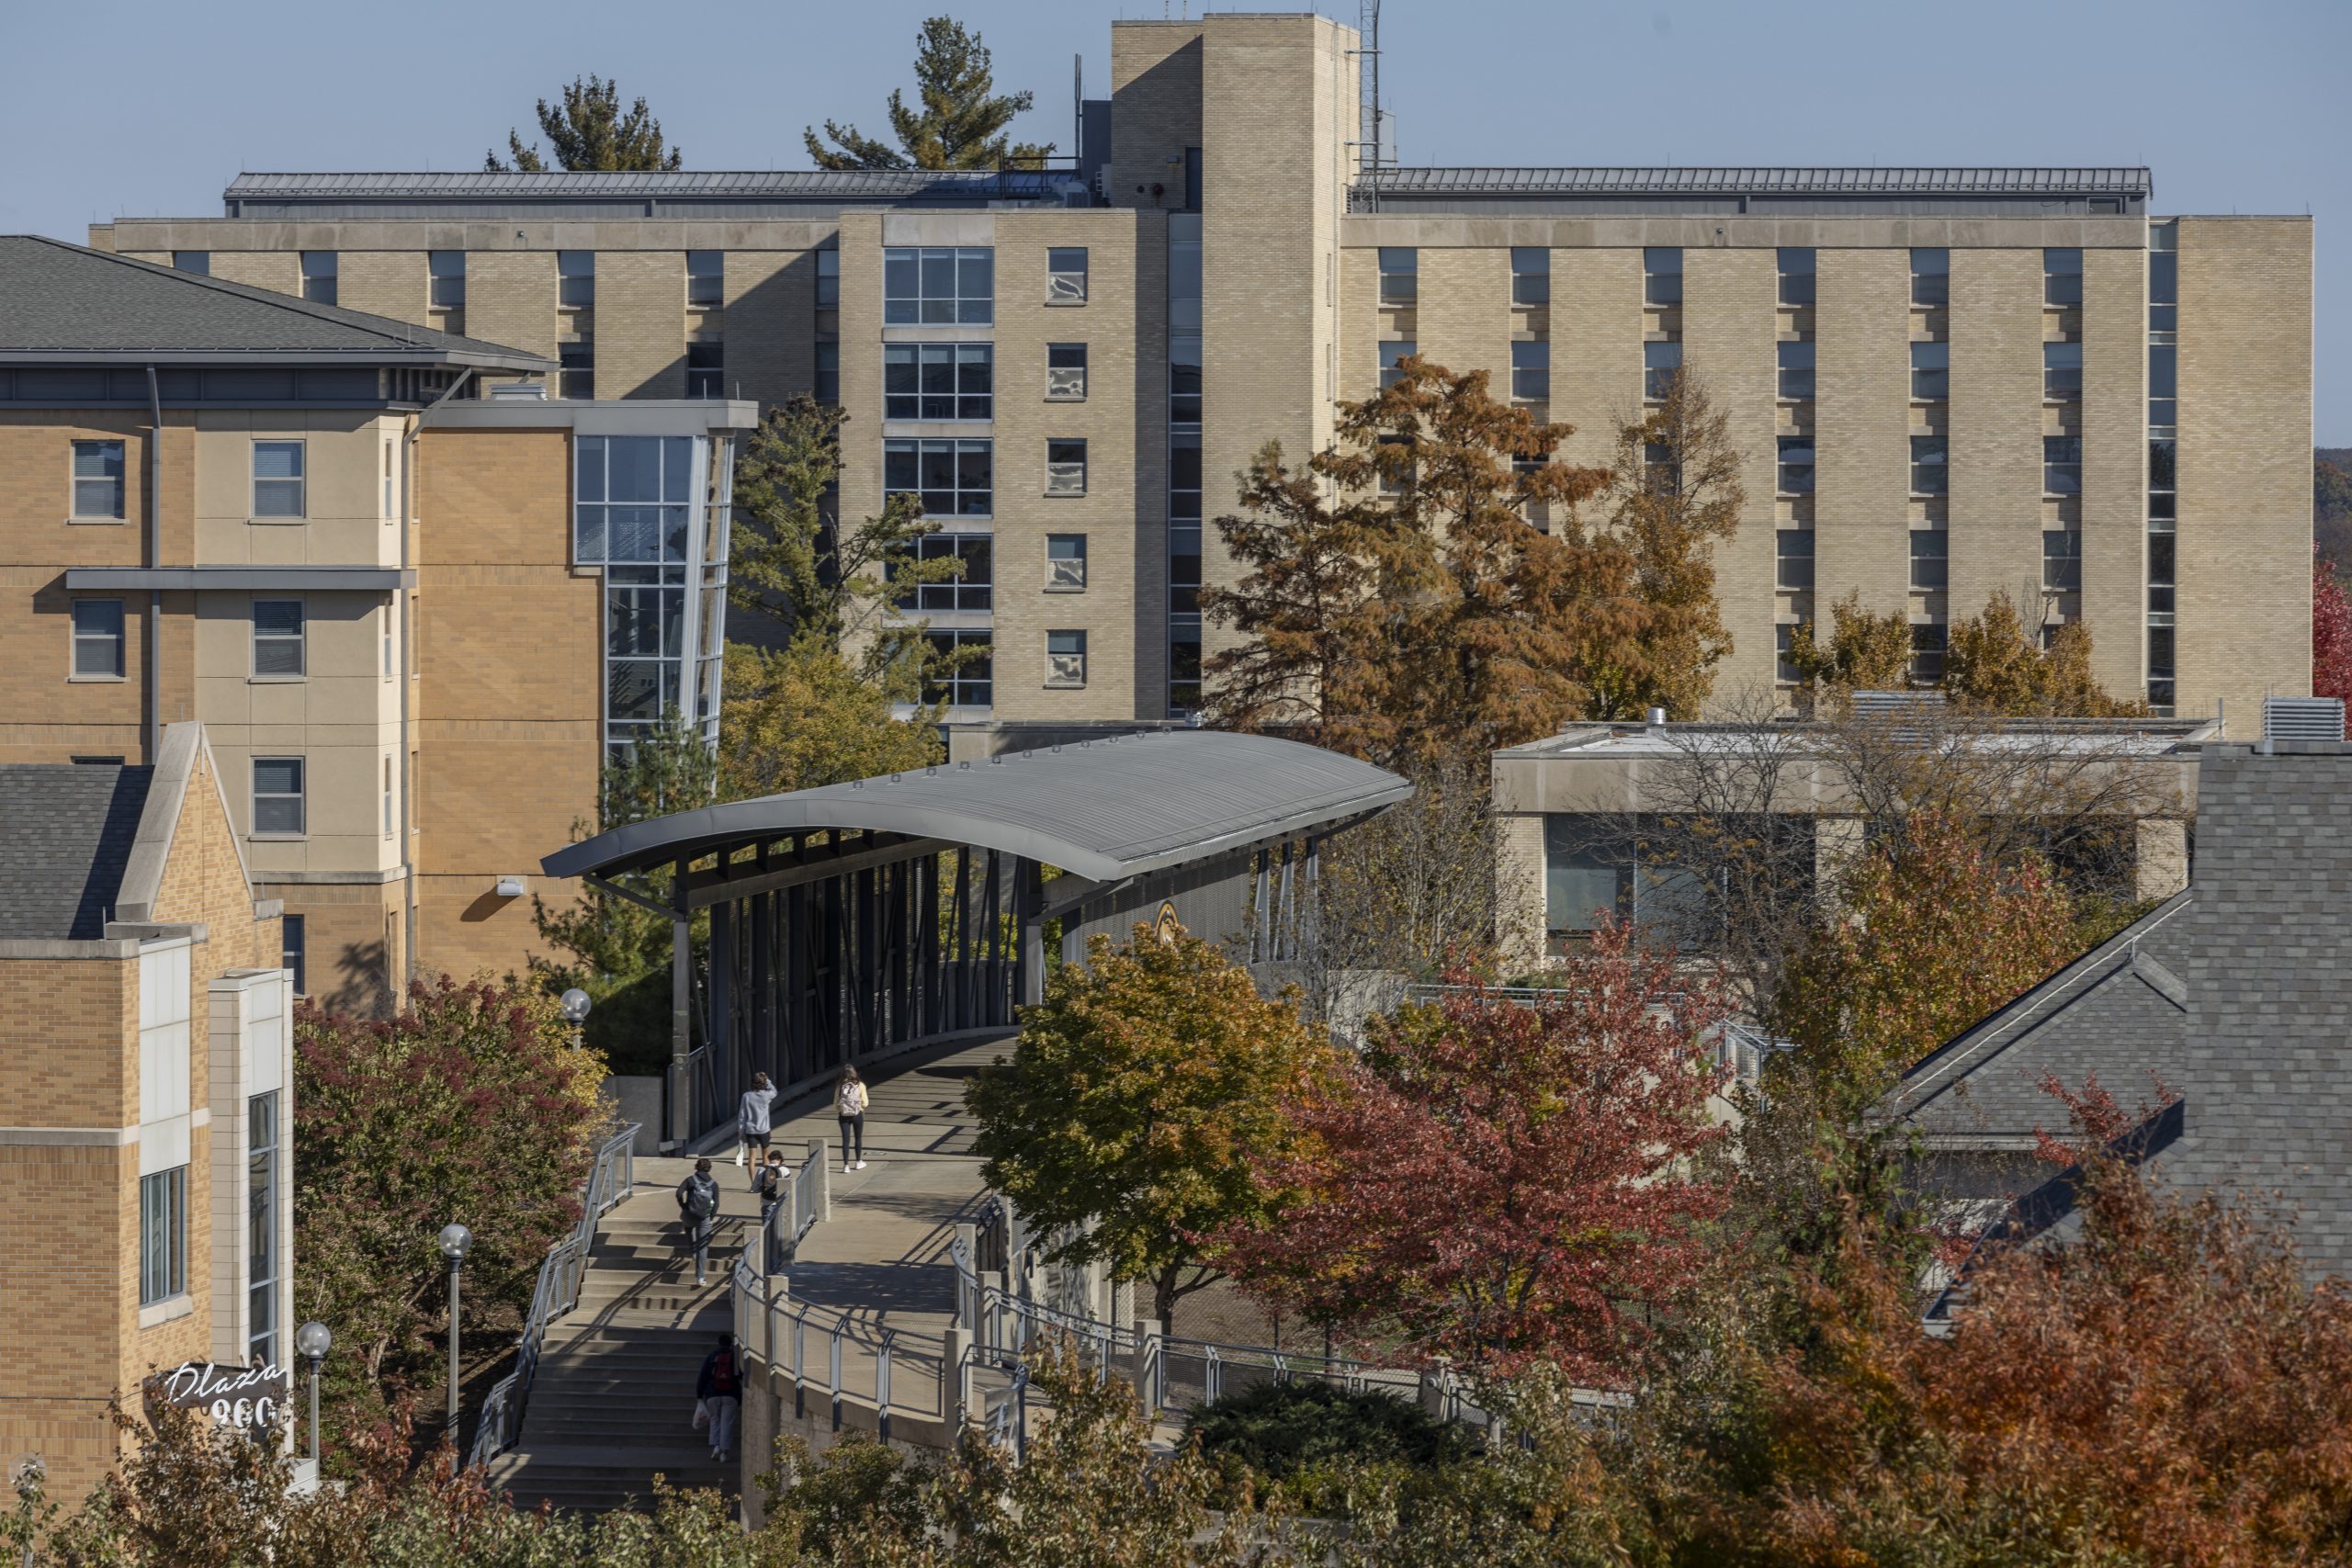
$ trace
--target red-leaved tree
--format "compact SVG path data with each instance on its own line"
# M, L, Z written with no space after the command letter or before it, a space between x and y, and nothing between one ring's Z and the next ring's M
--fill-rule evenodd
M1555 991L1532 1006L1496 994L1466 968L1449 972L1446 999L1374 1021L1363 1057L1292 1104L1303 1150L1260 1160L1259 1180L1288 1196L1271 1223L1214 1236L1218 1261L1247 1289L1387 1358L1421 1362L1442 1357L1494 1373L1543 1359L1581 1381L1613 1381L1642 1333L1643 1309L1679 1285L1696 1262L1695 1229L1723 1208L1725 1181L1699 1170L1700 1158L1723 1134L1707 1104L1723 1082L1711 1038L1728 1010L1713 985L1676 972L1671 953L1644 948L1627 927L1605 923Z
M2312 587L2312 694L2318 696L2352 700L2352 603L2348 603L2343 585L2336 580L2335 564L2314 554Z

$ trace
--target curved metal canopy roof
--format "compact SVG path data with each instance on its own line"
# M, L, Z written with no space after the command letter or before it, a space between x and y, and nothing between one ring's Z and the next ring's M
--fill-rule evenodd
M696 809L615 829L545 856L542 869L551 876L609 875L810 830L846 829L938 839L1018 854L1098 880L1135 875L1349 818L1409 797L1414 786L1398 775L1339 753L1271 737L1186 730L1148 732L1021 752Z

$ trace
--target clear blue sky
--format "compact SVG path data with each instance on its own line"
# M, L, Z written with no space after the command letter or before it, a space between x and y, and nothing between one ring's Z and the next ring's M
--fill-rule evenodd
M1980 0L1966 6L1894 0L1678 0L1579 6L1551 0L1386 0L1384 84L1405 163L2149 164L2163 213L2311 212L2317 216L2317 438L2352 446L2352 257L2339 226L2352 208L2352 0ZM83 240L89 221L122 215L216 215L220 189L238 170L468 169L575 73L617 74L627 95L643 94L695 168L806 167L799 128L834 116L879 130L884 95L904 82L920 18L950 0L719 6L596 0L415 0L390 8L311 4L14 4L0 12L0 227ZM953 8L995 49L1000 84L1037 92L1025 136L1068 142L1072 53L1082 53L1091 91L1107 87L1109 19L1163 15L1159 0L961 0ZM1352 0L1324 0L1321 8L1353 22Z

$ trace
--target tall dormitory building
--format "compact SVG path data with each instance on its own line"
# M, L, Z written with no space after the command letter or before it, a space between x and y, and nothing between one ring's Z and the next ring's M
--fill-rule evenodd
M959 717L1042 721L1158 718L1195 705L1203 639L1197 590L1227 575L1212 524L1234 503L1232 476L1270 439L1297 458L1329 439L1335 401L1365 396L1402 354L1492 372L1494 386L1576 429L1566 458L1605 462L1612 433L1678 366L1702 374L1743 452L1747 515L1719 559L1724 618L1736 642L1718 694L1788 680L1775 647L1845 592L1910 619L1919 675L1939 671L1947 626L2005 590L2030 614L2088 625L2106 686L2246 733L2264 694L2308 692L2312 243L2309 218L2158 216L2148 170L2133 168L1409 168L1361 172L1357 34L1311 14L1114 23L1111 99L1083 106L1084 146L1070 165L1012 175L864 173L243 175L219 219L124 220L93 230L94 244L518 347L560 362L563 398L835 398L848 411L842 510L871 515L892 491L919 492L967 572L922 593L934 637L991 644L949 692Z

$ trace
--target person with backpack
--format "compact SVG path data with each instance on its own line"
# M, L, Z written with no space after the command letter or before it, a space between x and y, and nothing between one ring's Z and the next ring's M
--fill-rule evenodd
M708 1250L719 1203L719 1190L711 1173L712 1162L707 1157L698 1159L694 1172L682 1182L677 1190L677 1200L688 1246L694 1253L697 1286L707 1283Z
M844 1171L865 1168L863 1155L863 1134L864 1115L868 1104L868 1092L854 1066L844 1066L842 1071L836 1103L837 1117L841 1129Z
M718 1337L718 1345L702 1364L696 1385L696 1397L706 1414L713 1460L724 1463L731 1449L740 1404L740 1374L731 1334L722 1330Z
M739 1145L736 1162L741 1167L749 1159L752 1166L752 1184L757 1190L771 1138L770 1108L777 1093L764 1073L755 1074L751 1088L740 1098L738 1122Z

